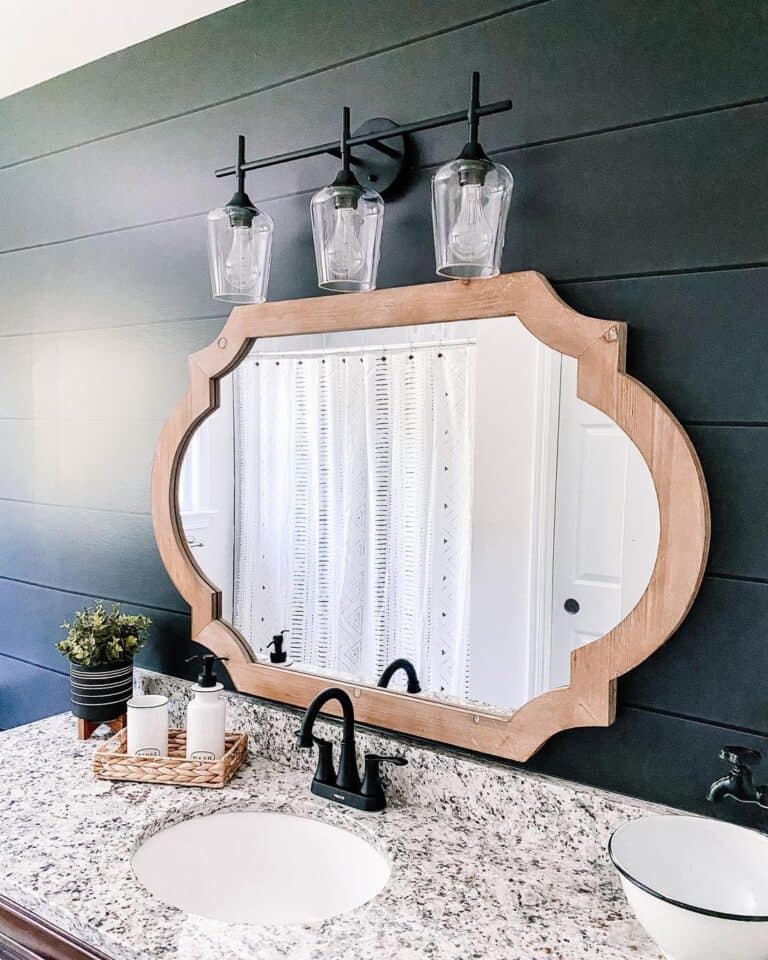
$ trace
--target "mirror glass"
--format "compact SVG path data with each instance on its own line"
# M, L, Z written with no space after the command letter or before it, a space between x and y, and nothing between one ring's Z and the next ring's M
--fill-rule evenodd
M514 316L472 321L254 340L246 357L220 384L220 406L193 434L182 461L178 491L180 516L191 553L207 580L222 592L222 615L246 640L256 660L270 662L272 636L285 630L286 669L305 671L361 685L378 685L388 666L403 657L413 665L422 697L440 698L488 712L508 713L543 691L569 682L571 650L612 630L641 598L655 564L659 537L658 502L650 473L638 450L615 423L576 396L576 361L541 344ZM406 672L398 669L388 682L391 689L406 691Z

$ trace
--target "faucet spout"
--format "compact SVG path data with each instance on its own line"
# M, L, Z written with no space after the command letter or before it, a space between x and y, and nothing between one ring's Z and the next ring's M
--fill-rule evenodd
M416 694L421 692L421 688L416 670L411 661L405 658L398 658L391 662L383 671L377 685L381 688L386 688L394 674L401 669L406 673L407 679L407 693L412 694Z
M728 796L733 796L738 787L737 782L733 776L725 776L712 783L707 794L707 801L712 802L718 802Z

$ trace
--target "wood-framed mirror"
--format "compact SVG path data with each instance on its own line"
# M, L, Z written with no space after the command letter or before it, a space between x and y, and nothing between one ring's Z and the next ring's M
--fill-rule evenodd
M699 589L709 543L709 505L699 460L679 422L648 389L625 373L626 325L587 317L564 304L541 275L523 271L482 281L440 283L340 296L235 307L216 342L189 358L190 389L162 430L153 470L152 501L156 540L169 575L192 609L192 639L224 657L237 690L303 708L325 686L342 686L354 699L357 719L376 726L523 762L555 733L572 727L609 725L615 717L615 680L647 658L678 628ZM407 693L405 671L397 671L388 689L378 686L388 667L404 658L413 665L420 691ZM286 629L287 662L272 663L268 644Z

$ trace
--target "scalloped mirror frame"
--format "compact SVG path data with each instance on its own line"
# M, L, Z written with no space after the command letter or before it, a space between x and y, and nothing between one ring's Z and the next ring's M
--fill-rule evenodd
M616 680L645 660L675 632L688 612L700 586L709 545L710 517L705 481L696 452L681 425L653 393L625 372L626 324L585 316L565 305L542 275L529 271L503 275L487 280L443 282L350 295L265 303L234 308L215 343L188 357L190 389L164 426L159 439L152 473L152 513L157 546L170 577L191 608L191 638L229 661L227 667L237 691L303 708L330 683L327 678L254 661L245 639L220 617L220 593L197 566L185 541L177 508L177 484L183 453L197 426L219 406L219 380L236 366L256 338L389 327L505 316L515 317L544 344L578 360L577 396L609 415L635 443L649 467L659 502L660 536L656 563L644 594L627 616L606 635L572 651L570 684L539 695L511 714L503 715L383 689L334 682L352 695L358 720L377 727L516 761L525 761L553 735L569 728L610 725L616 717ZM329 704L327 713L338 715L335 704Z

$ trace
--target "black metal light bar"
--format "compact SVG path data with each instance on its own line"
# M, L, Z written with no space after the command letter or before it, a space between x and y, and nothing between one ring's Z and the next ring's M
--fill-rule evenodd
M479 118L507 111L513 107L510 99L503 100L484 105L477 104L477 86L479 82L479 74L475 73L473 77L473 95L469 110L459 111L405 124L397 125L351 137L347 141L347 146L351 148L361 145L370 146L382 153L390 156L399 154L382 141L467 121L476 138L477 124ZM215 171L216 177L221 178L252 170L264 168L324 154L340 157L339 139L327 143L222 168ZM355 164L357 159L350 155L350 163Z

